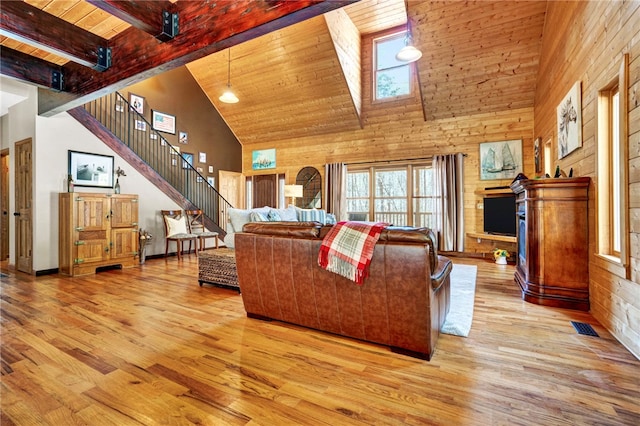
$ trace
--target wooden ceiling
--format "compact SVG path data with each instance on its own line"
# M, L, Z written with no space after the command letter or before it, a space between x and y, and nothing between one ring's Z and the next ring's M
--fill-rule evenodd
M32 74L14 65L6 72L7 57L38 58L69 73L67 93L47 90L52 94L40 104L41 111L53 113L105 92L115 90L176 66L185 65L243 145L286 140L310 134L326 134L355 131L366 125L367 104L363 102L360 54L360 36L405 24L408 14L415 44L424 54L416 65L421 94L414 102L426 120L465 116L533 106L542 34L547 1L460 1L374 0L348 1L260 1L218 2L223 5L206 9L209 2L181 1L173 3L181 12L179 37L161 42L144 16L153 12L154 17L171 2L120 2L112 0L28 0L28 4L108 41L109 46L125 46L110 68L101 73L56 54L21 43L18 37L2 37L2 73L44 86ZM227 85L228 46L231 54L230 79L232 89L241 100L236 104L223 104L218 99ZM221 19L225 24L223 29L203 31L203 23L219 25ZM1 34L8 35L3 1ZM199 23L183 23L183 18L197 18ZM7 50L20 54L6 55Z

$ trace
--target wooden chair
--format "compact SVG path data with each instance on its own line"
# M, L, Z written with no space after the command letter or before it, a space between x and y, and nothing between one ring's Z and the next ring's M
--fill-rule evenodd
M206 238L215 238L215 248L218 249L219 245L218 232L209 231L205 228L203 220L203 214L202 210L185 210L185 214L187 218L190 233L196 235L199 241L199 247L200 251L204 251L206 244Z
M191 251L192 243L195 243L195 254L198 255L198 235L191 234L186 215L180 210L161 210L165 229L165 256L168 256L168 249L170 241L176 241L177 255L179 260L181 259L181 255L184 250L184 242L189 241L189 254Z

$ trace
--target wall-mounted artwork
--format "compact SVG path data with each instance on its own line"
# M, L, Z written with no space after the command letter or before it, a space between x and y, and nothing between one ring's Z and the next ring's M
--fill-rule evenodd
M582 130L581 107L581 84L578 80L557 107L557 123L558 145L558 158L562 159L575 150L582 146Z
M179 143L183 144L187 144L188 142L188 136L187 132L180 131L179 134Z
M539 137L534 140L534 155L535 171L536 173L540 173L542 169L541 160L541 151L540 153L541 147L541 138Z
M276 167L276 149L267 149L265 150L256 150L252 151L252 169L254 170L271 169Z
M152 110L152 127L154 130L161 131L167 133L174 134L175 136L176 130L176 121L175 116L157 111Z
M186 169L191 168L192 165L193 167L193 154L191 153L182 152L182 156L184 160L183 163L183 168Z
M522 140L509 140L505 141L482 143L480 145L480 166L481 164L480 176L480 180L507 179L513 178L523 171L523 163Z
M199 152L199 163L206 164L207 160L207 156L206 152Z
M146 122L141 120L135 120L135 129L141 131L146 131Z
M212 187L215 187L215 178L211 176L208 176L207 179L208 184Z
M112 188L114 176L114 157L112 156L73 151L69 150L68 153L69 158L68 167L68 173L76 186L91 187Z
M142 115L144 114L144 105L145 101L144 97L131 93L129 93L129 102L131 109L132 109Z

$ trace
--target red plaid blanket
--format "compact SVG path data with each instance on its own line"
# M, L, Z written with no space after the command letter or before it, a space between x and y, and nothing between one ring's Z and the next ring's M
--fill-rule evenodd
M368 274L368 269L374 250L375 245L383 229L390 224L382 222L338 222L325 236L321 245L318 257L318 264L323 268L347 278L361 285Z

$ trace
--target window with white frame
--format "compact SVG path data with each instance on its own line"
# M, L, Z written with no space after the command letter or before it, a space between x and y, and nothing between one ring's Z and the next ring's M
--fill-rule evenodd
M400 32L378 38L373 40L373 81L374 85L373 98L375 101L393 99L400 97L410 95L412 91L411 65L397 60L395 55L405 44L406 31Z
M430 164L409 164L407 165L376 165L355 169L350 165L347 177L347 211L349 220L383 221L396 226L434 227L434 213L432 169Z

